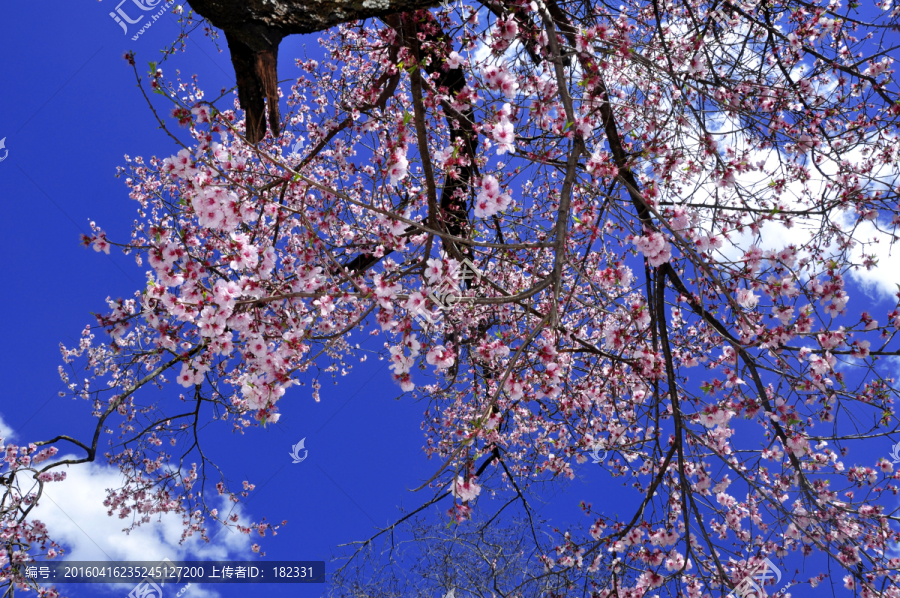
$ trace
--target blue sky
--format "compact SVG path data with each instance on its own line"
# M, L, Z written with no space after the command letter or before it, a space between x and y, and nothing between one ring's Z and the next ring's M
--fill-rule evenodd
M177 149L160 129L135 85L133 72L121 55L135 50L142 74L148 61L158 59L158 50L175 39L180 30L168 14L133 42L107 14L116 6L108 0L90 3L14 4L7 6L0 27L3 91L0 95L0 135L10 153L0 165L0 187L7 213L0 223L3 248L13 258L3 267L9 291L1 295L5 334L12 342L3 345L2 374L6 381L0 402L2 437L19 444L65 434L84 439L95 426L88 402L56 396L63 386L56 371L61 362L58 344L74 345L85 325L93 323L91 313L106 310L105 298L131 297L144 280L143 269L115 250L108 257L80 247L79 237L95 219L113 239L127 239L136 211L123 182L114 176L125 155L169 156ZM289 390L292 399L281 402L282 422L265 430L252 428L241 438L213 428L212 450L233 481L249 480L257 486L246 506L249 519L289 520L277 537L258 538L268 556L261 559L248 550L248 540L226 531L215 537L211 546L178 548L179 525L169 522L124 535L121 521L105 516L103 488L117 484L116 471L100 463L70 468L65 486L48 484L39 516L68 549L70 559L238 558L263 560L328 560L339 543L365 539L398 518L398 507L415 508L432 497L429 491L409 492L431 476L439 465L423 456L422 405L400 395L383 360L369 359L336 386L324 380L320 404L313 401L308 387ZM210 93L235 85L229 56L199 34L188 39L188 52L177 54L162 67L168 76L198 74L202 86ZM291 36L281 44L279 78L299 75L291 57L316 53L315 36ZM265 585L255 589L266 596L319 596L322 585ZM83 585L66 588L70 596L124 595L131 589ZM185 596L205 596L210 589L225 597L243 595L247 586L193 586ZM310 455L302 463L291 464L290 447L303 438ZM368 346L380 346L384 337L368 337ZM568 509L577 517L577 498Z
M5 256L5 290L0 300L5 335L0 366L4 382L0 403L1 435L18 444L64 434L84 438L95 425L87 402L56 396L62 385L57 374L60 342L72 345L94 312L104 311L106 298L129 297L143 285L143 268L114 250L108 257L79 247L79 237L95 219L112 239L127 239L136 208L114 171L125 155L168 156L176 151L170 139L157 126L122 55L135 50L141 73L180 32L170 13L163 16L134 42L108 14L116 5L106 0L86 3L7 3L0 26L0 81L0 138L6 137L7 158L0 164L0 186L5 214L0 223L0 238ZM397 518L398 507L413 508L431 498L430 491L408 492L433 474L439 463L425 459L420 425L424 405L400 394L383 361L369 359L336 386L323 379L322 400L314 403L308 388L292 388L281 405L282 421L266 429L251 429L237 439L227 429L210 431L210 447L233 481L248 480L257 485L244 509L248 519L289 520L276 537L258 538L268 556L261 559L247 550L248 540L226 531L216 536L211 546L177 545L178 525L170 521L126 536L119 521L105 515L102 489L116 484L115 472L100 463L70 469L66 486L49 484L39 514L77 560L228 558L256 560L328 560L338 543L365 539ZM235 85L229 57L198 32L188 39L187 52L177 54L161 67L172 78L177 67L185 79L196 73L208 93ZM542 514L559 522L578 518L577 500L590 495L609 512L632 504L638 496L628 489L609 493L606 479L581 466L579 477ZM291 36L281 44L279 78L299 75L292 58L318 52L314 36ZM310 585L266 585L254 590L266 596L319 596L324 588ZM244 596L246 586L217 585L191 588L184 596ZM310 455L301 463L291 464L290 447L303 438ZM99 595L95 586L78 586L66 591L74 597ZM888 456L889 441L872 444L873 456ZM365 337L369 347L380 348L383 336ZM130 588L101 589L111 595L125 595ZM877 311L890 308L881 300Z
M105 297L130 297L145 277L132 259L115 252L107 256L79 247L79 234L88 231L89 218L101 223L112 238L126 239L136 212L124 183L113 176L124 155L174 154L172 142L158 129L122 56L126 50L136 51L141 66L159 57L158 50L175 39L179 30L168 14L133 42L107 14L116 6L108 1L86 3L16 4L6 7L1 26L3 89L0 99L0 135L10 153L0 165L0 187L7 212L1 223L3 248L17 257L4 266L9 287L18 291L3 293L4 328L8 339L18 339L2 348L4 384L0 409L6 439L26 443L64 433L84 438L95 424L88 403L56 396L62 385L57 374L60 341L70 345L93 319L89 312L105 310ZM294 389L296 400L284 402L282 424L251 430L237 440L226 430L212 444L234 481L249 480L257 486L246 506L251 519L289 520L278 536L262 538L265 560L327 560L336 544L365 538L395 518L398 506L429 498L407 492L429 476L434 466L422 455L421 406L408 400L394 400L400 393L383 362L371 358L337 386L323 383L322 402L314 403L307 389ZM225 531L200 552L177 552L177 526L166 524L125 536L121 522L104 514L102 488L116 483L114 471L100 464L69 469L65 490L49 487L41 515L63 540L73 559L166 558L210 558L210 549L233 558L261 559L246 549L247 541ZM199 34L188 41L188 52L177 56L163 67L169 75L177 66L186 77L196 72L207 91L234 86L230 58ZM291 57L315 40L296 36L282 44L281 78L294 75ZM272 585L257 588L266 595L317 596L323 586ZM290 449L303 437L310 456L302 463L291 464ZM75 597L97 595L97 586L77 586L68 593ZM223 596L243 595L245 588L211 587ZM121 585L110 595L124 595L131 589ZM204 595L194 587L186 596Z

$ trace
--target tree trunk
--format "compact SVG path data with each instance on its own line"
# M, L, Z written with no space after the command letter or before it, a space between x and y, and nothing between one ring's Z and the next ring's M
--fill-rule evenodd
M240 102L247 115L246 137L252 143L258 143L266 134L265 99L269 106L268 120L273 136L280 132L277 87L277 56L279 43L286 35L319 31L342 23L431 7L438 3L434 0L307 0L303 2L292 0L192 0L190 4L194 11L224 31L230 50L236 77Z

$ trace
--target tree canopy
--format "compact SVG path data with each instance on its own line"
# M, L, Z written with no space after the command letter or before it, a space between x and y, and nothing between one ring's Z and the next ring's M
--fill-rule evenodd
M108 239L99 222L83 243L100 252L120 247L148 269L148 283L130 299L113 301L75 347L62 348L69 392L90 402L98 426L91 440L61 436L5 449L2 555L24 558L59 548L29 513L43 486L64 476L61 466L103 458L119 467L126 482L108 496L110 511L139 525L166 511L183 514L185 538L229 522L197 491L206 484L237 501L247 494L205 457L197 424L201 407L235 430L278 422L280 401L308 399L296 383L308 380L318 401L319 376L353 371L360 336L381 334L396 390L428 402L422 429L435 474L420 484L423 506L441 503L454 522L492 521L479 499L492 492L521 507L528 533L514 541L533 561L485 590L504 596L533 595L536 580L551 596L722 596L752 579L761 564L807 559L807 574L789 581L814 588L826 580L864 596L900 597L896 464L863 448L875 438L897 439L895 359L900 354L897 273L884 271L899 224L900 97L893 76L900 6L795 0L625 0L620 3L537 0L429 3L239 3L203 1L193 7L226 33L239 90L210 100L196 81L167 78L161 67L136 77L147 97L171 102L171 113L153 111L178 146L170 157L130 158L119 172L139 210L130 239ZM615 484L636 488L642 498L627 515L609 515L599 497L583 496L584 525L542 533L529 508L531 498L575 476L578 465L594 459ZM285 35L320 30L321 60L297 58L305 74L287 84L277 81L278 44ZM118 449L105 451L99 437L107 429L116 431ZM153 386L166 396L149 406L136 398ZM81 449L81 459L55 460L57 449ZM876 312L865 292L893 302ZM31 583L7 567L6 584ZM240 531L266 531L262 520ZM76 366L90 369L88 386Z

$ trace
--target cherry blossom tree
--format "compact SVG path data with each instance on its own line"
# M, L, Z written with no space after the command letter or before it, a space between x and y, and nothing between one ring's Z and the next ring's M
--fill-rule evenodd
M895 379L900 305L874 310L866 293L892 294L885 269L897 231L900 96L892 76L900 10L888 0L865 5L801 0L565 2L558 0L460 1L333 25L321 32L322 60L297 59L305 75L280 88L265 87L270 123L261 120L259 96L252 124L231 92L211 99L196 80L169 79L157 63L145 77L126 54L156 116L177 146L168 158L128 158L120 173L139 212L130 240L108 238L98 222L83 243L99 252L119 247L147 268L147 284L130 299L113 301L74 347L64 347L61 374L70 394L90 402L98 427L89 441L63 436L6 448L1 559L15 564L60 549L29 514L45 485L65 476L61 466L103 458L120 468L125 482L107 497L109 511L138 525L166 511L183 515L185 538L223 524L240 525L206 503L208 484L236 502L253 489L249 481L236 489L204 454L198 423L201 406L236 432L278 421L283 400L319 400L319 376L351 373L363 337L381 335L396 390L430 401L423 424L435 474L420 486L423 508L439 503L460 526L491 519L485 495L500 497L521 507L541 569L522 583L543 579L556 596L725 596L763 562L809 557L800 585L846 587L852 595L898 597L898 475L889 459L872 459L870 443L897 438ZM542 533L532 511L533 498L587 470L580 465L603 453L602 463L589 471L641 493L631 513L611 516L591 496L582 497L583 524ZM28 585L17 567L3 568L6 584ZM117 432L115 447L99 454L105 430ZM165 396L150 406L137 398L153 388ZM264 520L239 529L263 534L271 525ZM80 459L53 459L61 451L81 450Z
M503 526L490 521L474 519L466 526L446 526L432 518L407 514L397 526L394 540L385 535L377 542L355 542L353 548L366 544L348 566L339 569L332 579L327 592L329 598L359 598L377 596L388 598L417 598L510 595L513 587L517 595L537 598L565 590L569 580L564 576L544 576L539 552L530 535L530 521L516 518ZM608 567L605 572L608 579L610 573ZM539 526L546 522L536 521Z

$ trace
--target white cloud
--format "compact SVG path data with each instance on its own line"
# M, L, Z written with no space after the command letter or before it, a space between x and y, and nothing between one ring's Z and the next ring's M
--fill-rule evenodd
M15 433L13 429L7 424L0 414L0 438L4 441L8 441L14 437Z
M122 478L117 468L94 463L85 463L67 468L67 480L44 484L44 495L32 514L32 518L41 520L47 527L50 537L65 547L65 560L92 561L160 561L167 558L173 561L184 560L251 560L250 540L247 535L228 530L214 535L217 530L211 526L211 541L208 545L195 535L179 545L183 524L180 515L164 514L126 534L123 530L131 521L108 516L103 503L106 497L105 488L117 488L121 486ZM220 595L214 590L193 583L180 597L185 598L214 598ZM227 512L232 503L223 500L219 508L220 512Z
M891 225L881 220L878 224L864 220L860 221L853 210L834 208L827 218L851 234L856 242L847 252L847 257L858 265L864 262L863 254L876 256L876 264L869 269L861 268L849 271L849 277L865 294L877 299L892 299L897 292L900 281L900 247L893 248ZM779 221L767 221L761 224L758 236L746 230L740 234L731 233L730 238L718 252L724 260L740 260L747 249L754 243L764 250L780 250L792 244L801 249L800 256L805 255L803 248L808 247L821 232L824 223L821 214L791 218L787 224ZM739 155L746 151L749 164L762 165L763 169L736 174L736 181L743 189L759 193L775 203L776 195L765 192L770 180L767 171L783 175L780 164L785 157L776 149L758 149L743 133L740 122L722 113L710 115L710 132L718 136L720 149L731 146ZM828 184L839 171L835 156L830 154L815 168L809 168L810 179L805 183L788 177L783 193L777 197L777 204L784 210L808 210L810 197L822 197L835 194L828 189ZM738 206L738 199L728 196L715 198L717 188L712 180L698 180L690 202ZM893 175L890 165L882 165L869 174L870 180L861 182L867 191L882 190ZM839 158L852 164L862 164L865 158L859 147L841 154ZM691 155L700 155L699 140L696 135L684 145ZM710 233L711 222L702 220L693 226ZM826 255L838 255L841 251L833 244L825 249ZM833 86L824 86L820 91L824 96L832 91ZM813 163L809 152L807 164Z
M891 235L878 230L872 222L866 221L859 224L857 228L859 238L877 240L878 244L870 244L864 247L857 245L854 249L854 258L860 261L863 252L868 255L873 254L877 257L877 263L870 271L862 268L851 272L851 276L867 291L874 291L883 298L890 299L896 295L900 281L900 247L893 247Z

